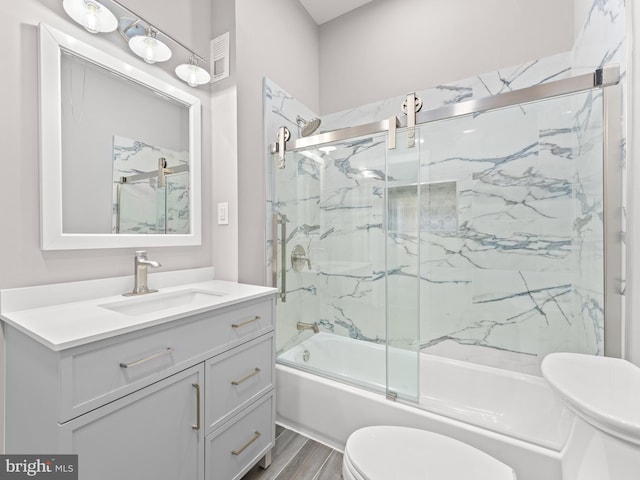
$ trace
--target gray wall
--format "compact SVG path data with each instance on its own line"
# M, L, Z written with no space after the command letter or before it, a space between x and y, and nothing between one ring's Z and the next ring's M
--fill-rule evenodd
M61 57L62 149L62 173L63 233L111 233L113 221L114 185L114 136L122 137L176 152L189 152L189 108L176 101L172 101L141 85L124 79L103 68L80 59L76 56L65 55ZM157 161L151 167L157 169Z
M239 279L243 282L265 284L265 147L263 143L262 80L266 76L283 86L295 97L314 111L319 111L319 80L318 33L316 25L297 0L236 0L237 67L238 157L239 254L238 259Z
M230 77L212 85L212 145L215 161L212 180L213 204L229 202L229 225L219 225L213 221L213 257L217 278L265 285L265 180L262 83L265 76L284 82L293 94L314 109L318 110L319 86L318 28L297 0L271 0L267 2L248 0L214 0L212 7L212 38L230 31Z
M376 0L320 27L320 92L321 114L332 113L386 98L470 77L476 74L487 72L572 50L574 29L573 0ZM285 89L288 83L279 82Z
M236 29L235 0L215 0L212 4L212 37L214 38L226 32L230 32L230 60L229 64L230 74L228 78L211 85L211 97L212 119L211 127L212 155L215 160L211 180L212 201L215 215L217 203L228 202L229 225L218 225L216 221L212 221L213 264L216 268L216 278L232 281L238 281L238 133L236 55ZM252 141L245 137L243 141Z
M117 33L102 35L92 35L68 18L59 0L24 0L16 3L0 2L0 17L3 21L2 36L5 64L14 66L5 69L0 79L0 86L4 96L0 127L3 149L3 174L5 181L0 193L3 228L0 237L0 288L8 288L132 274L133 248L121 249L42 252L39 247L38 88L37 24L43 22L73 34L77 37L183 88L188 88L171 73L156 65L148 65L130 53ZM163 270L172 270L212 265L211 224L211 196L208 184L211 173L210 119L211 115L208 89L189 89L201 98L203 109L203 179L203 244L199 247L150 249L150 257L163 263ZM209 11L199 11L189 20L196 28L205 30L210 35ZM171 18L182 19L181 11L172 6L173 1L154 4L154 11L165 11Z

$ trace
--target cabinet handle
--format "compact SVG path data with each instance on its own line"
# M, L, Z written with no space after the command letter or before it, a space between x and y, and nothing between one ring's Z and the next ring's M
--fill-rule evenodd
M259 431L255 431L254 436L246 443L241 447L239 449L233 450L230 452L234 455L239 455L254 442L262 435Z
M231 381L231 385L237 386L244 382L250 378L256 375L261 371L257 366L254 370L240 379Z
M254 322L255 322L261 319L261 317L256 315L255 317L240 323L234 324L231 325L232 328L236 329L251 323Z
M200 385L197 383L193 383L192 385L196 390L197 401L196 404L197 414L196 425L192 425L193 430L200 430L201 426L201 404Z
M135 361L128 363L120 363L120 368L129 368L134 367L152 360L160 357L166 355L170 354L174 352L174 348L170 346L161 352L156 353Z

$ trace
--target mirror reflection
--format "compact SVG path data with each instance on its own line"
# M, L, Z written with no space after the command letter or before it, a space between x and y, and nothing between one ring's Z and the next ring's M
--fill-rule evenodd
M113 168L113 210L112 233L148 234L189 233L189 194L188 185L189 175L188 152L179 152L114 135Z
M97 233L156 234L189 233L189 108L175 99L156 92L69 52L63 51L61 57L62 165L63 233Z

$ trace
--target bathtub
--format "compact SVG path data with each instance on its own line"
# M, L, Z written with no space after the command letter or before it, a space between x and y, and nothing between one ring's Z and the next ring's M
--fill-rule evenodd
M574 418L542 378L420 353L419 370L420 379L419 406L385 398L385 350L383 346L326 333L318 333L279 356L276 368L276 407L278 423L342 451L347 438L354 430L364 426L385 424L412 426L447 435L479 448L514 468L520 480L561 480L561 453L573 426ZM363 388L345 383L356 377ZM322 375L310 373L308 369L322 371Z

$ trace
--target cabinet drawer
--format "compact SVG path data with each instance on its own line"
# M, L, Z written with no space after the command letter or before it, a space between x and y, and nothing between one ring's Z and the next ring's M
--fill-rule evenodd
M60 401L59 421L63 422L107 403L219 353L273 330L272 299L268 298L201 314L148 329L143 332L135 332L70 350L63 353L60 360Z
M210 480L237 480L252 466L263 457L274 444L275 428L273 409L273 396L269 395L249 408L247 412L236 417L206 438L205 467L205 479Z
M266 393L273 388L274 358L273 333L254 340L207 361L205 378L207 391L207 398L205 411L207 428L207 433L212 431L241 410L249 403Z

